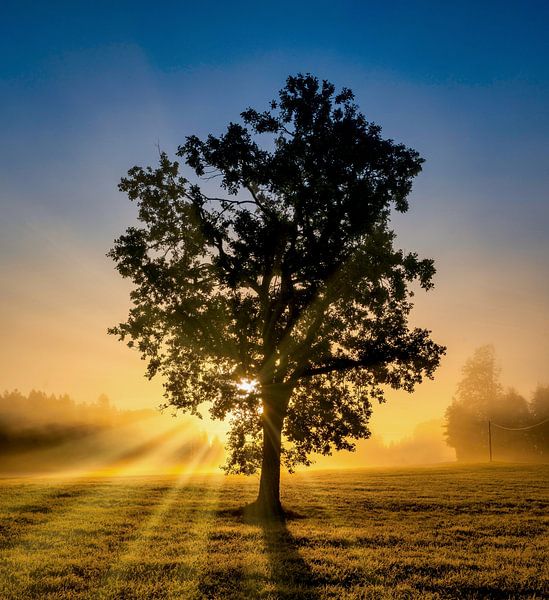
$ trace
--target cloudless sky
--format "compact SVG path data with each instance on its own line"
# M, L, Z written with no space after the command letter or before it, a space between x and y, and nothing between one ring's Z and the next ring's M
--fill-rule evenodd
M172 153L188 134L218 133L247 106L266 107L288 75L306 71L353 89L362 111L391 137L417 149L428 161L415 184L410 212L393 220L402 247L435 258L438 269L435 292L418 295L414 321L432 329L435 340L448 345L448 354L434 382L422 385L412 397L389 393L389 402L375 411L373 426L389 440L409 433L418 422L441 417L453 393L461 364L480 344L493 343L500 358L503 381L528 396L538 383L549 383L549 197L549 2L408 2L48 2L3 1L0 10L0 387L67 392L78 400L92 400L104 391L120 406L157 406L161 400L161 383L143 380L143 366L136 355L105 333L107 327L123 319L128 307L128 286L119 279L105 253L134 216L133 206L115 189L119 179L131 165L155 163L158 145Z

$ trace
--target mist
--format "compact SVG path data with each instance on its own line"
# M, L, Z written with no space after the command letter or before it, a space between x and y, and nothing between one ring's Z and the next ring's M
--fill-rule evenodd
M187 469L199 471L216 469L223 459L223 448L218 438L211 439L206 432L198 430L190 418L174 418L153 410L119 410L102 394L95 403L77 403L66 395L56 396L33 390L26 396L17 391L6 392L0 396L0 476L29 475L96 475L163 473L177 472Z
M357 441L355 452L341 451L329 456L315 456L312 468L322 469L339 468L348 468L423 465L456 461L455 451L446 444L444 437L444 423L442 419L435 419L418 424L414 429L412 434L394 442L385 442L382 436L374 433L369 439Z

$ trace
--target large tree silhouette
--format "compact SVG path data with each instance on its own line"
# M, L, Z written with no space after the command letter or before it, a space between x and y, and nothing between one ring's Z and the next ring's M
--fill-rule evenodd
M248 109L218 137L188 137L177 153L196 175L194 184L180 174L179 165L162 152L158 169L133 167L118 187L139 205L138 226L129 227L110 252L121 275L134 281L129 319L111 331L137 348L148 362L148 376L163 375L167 404L194 413L208 400L212 417L231 420L227 471L250 473L262 468L257 509L272 514L280 514L280 459L290 467L309 462L310 453L354 448L353 440L369 437L368 424L373 400L383 401L385 386L410 391L426 376L431 378L445 349L430 339L428 330L408 328L412 282L427 290L432 287L433 261L394 248L395 233L388 227L391 210L406 212L413 179L421 170L422 160L416 151L381 137L381 128L367 121L358 110L351 90L336 91L332 84L307 74L290 77L267 111ZM211 197L212 182L218 182L222 197Z

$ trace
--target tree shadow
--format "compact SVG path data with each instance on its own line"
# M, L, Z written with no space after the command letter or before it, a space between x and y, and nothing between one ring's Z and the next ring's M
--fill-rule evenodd
M276 586L277 598L308 599L315 599L321 597L317 590L319 582L310 566L303 558L299 552L299 545L287 528L286 520L278 522L274 521L265 521L261 524L265 546L271 570L272 583Z
M227 518L258 527L261 531L270 571L270 583L274 588L275 597L279 600L314 600L320 598L319 588L323 583L322 578L315 574L308 563L304 560L299 551L299 542L292 536L287 526L288 521L304 519L304 515L286 510L284 515L270 518L263 515L258 515L252 504L244 507L217 510L217 516Z
M271 573L271 583L274 587L277 599L292 599L313 600L319 598L318 586L322 583L299 552L299 543L292 535L288 529L286 522L306 518L302 515L287 510L281 518L273 518L259 516L247 507L239 511L244 522L256 525L261 528L265 548Z

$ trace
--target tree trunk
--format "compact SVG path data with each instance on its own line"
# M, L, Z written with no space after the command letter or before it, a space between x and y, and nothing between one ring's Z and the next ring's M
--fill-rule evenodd
M292 390L290 386L283 384L274 384L262 387L263 402L263 447L261 473L258 498L255 504L258 512L267 517L278 518L284 515L280 499L281 443L281 433L290 395Z

